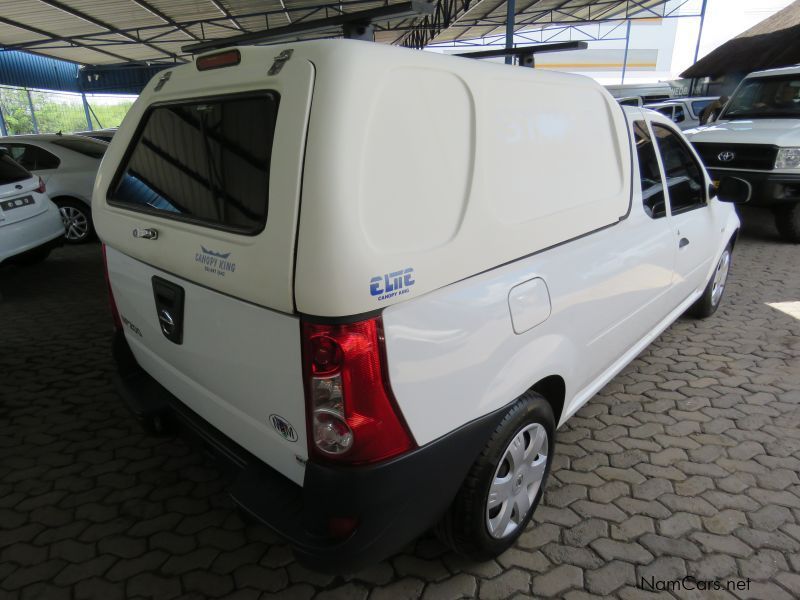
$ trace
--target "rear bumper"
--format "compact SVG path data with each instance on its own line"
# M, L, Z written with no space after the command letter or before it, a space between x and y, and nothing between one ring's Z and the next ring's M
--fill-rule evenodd
M800 175L780 173L746 171L732 170L724 170L709 168L708 172L713 180L718 180L726 176L731 176L740 178L750 182L753 188L753 195L750 204L758 206L774 206L800 202Z
M57 208L53 206L44 212L26 219L12 223L4 224L0 221L0 262L36 249L49 244L53 246L61 245L64 232L64 226Z
M201 440L236 473L229 493L240 507L287 539L302 563L316 570L336 573L351 572L392 555L434 525L448 508L475 459L502 418L504 411L497 411L470 423L442 438L397 458L379 464L360 467L333 466L310 461L306 464L304 482L301 488L255 457L189 409L160 385L137 364L122 333L118 331L114 340L114 353L118 365L117 388L129 407L139 418L174 417L183 431ZM347 539L337 539L328 534L331 518L356 519L358 525Z

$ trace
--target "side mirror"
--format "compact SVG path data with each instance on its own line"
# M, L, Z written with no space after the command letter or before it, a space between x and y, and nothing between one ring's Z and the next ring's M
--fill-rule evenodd
M713 183L709 183L708 190L708 198L711 199L716 198L718 193L717 186L712 182Z
M752 185L746 180L736 177L727 176L722 178L717 189L717 197L719 201L738 204L743 204L750 201L752 194Z

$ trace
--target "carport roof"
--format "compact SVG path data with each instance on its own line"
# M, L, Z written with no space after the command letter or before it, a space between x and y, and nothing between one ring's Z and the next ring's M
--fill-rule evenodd
M683 78L719 77L731 74L743 74L755 71L792 65L800 63L800 0L797 0L792 4L725 43L701 59L681 74Z
M13 0L5 0L0 15L0 46L7 49L24 50L83 64L114 64L130 62L171 62L187 60L181 47L200 41L230 37L248 32L279 28L298 23L397 4L403 0L343 0L335 2L320 0ZM499 33L505 28L506 0L432 0L435 5L435 14L384 21L377 26L376 41L418 47L431 43L474 38ZM673 13L689 0L517 0L515 28L519 31L540 28L559 23L571 24L612 19L665 17ZM294 39L337 36L336 31L299 34Z

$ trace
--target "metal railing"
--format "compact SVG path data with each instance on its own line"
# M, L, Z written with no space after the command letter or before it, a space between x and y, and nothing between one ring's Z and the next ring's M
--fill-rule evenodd
M0 135L69 132L101 129L119 126L136 97L128 95L83 94L3 86L0 86Z

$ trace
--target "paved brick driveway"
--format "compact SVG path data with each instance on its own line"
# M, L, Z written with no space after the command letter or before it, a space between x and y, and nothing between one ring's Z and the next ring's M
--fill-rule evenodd
M0 534L0 600L21 598L113 600L117 598L367 598L371 599L556 596L574 600L592 597L657 598L635 587L642 577L669 580L689 574L700 580L751 581L750 591L680 592L678 598L763 598L775 600L800 596L800 310L766 304L800 301L800 248L777 243L769 223L753 212L738 250L724 307L706 322L679 321L561 429L550 490L517 547L491 563L471 564L447 551L429 536L392 559L349 577L332 578L303 570L280 540L263 528L243 523L224 494L225 481L210 461L178 440L145 438L109 385L109 318L98 246L60 249L41 267L0 269Z

